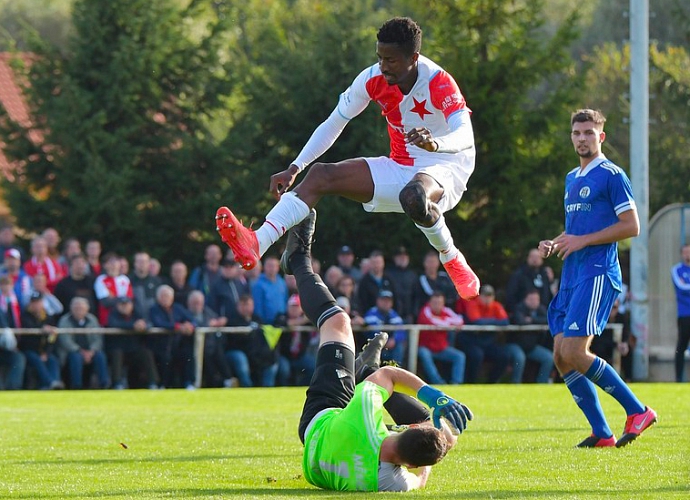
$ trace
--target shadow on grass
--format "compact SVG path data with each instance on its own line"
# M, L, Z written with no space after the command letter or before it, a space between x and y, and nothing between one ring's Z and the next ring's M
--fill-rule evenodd
M296 455L287 453L282 455L272 453L268 454L234 455L204 455L167 457L163 456L156 456L144 457L134 454L128 458L105 458L83 459L71 459L57 458L42 460L35 459L13 462L18 465L25 465L29 466L34 465L59 464L95 465L104 464L118 464L135 462L140 463L177 462L198 462L218 460L241 460L263 458L269 458L274 459L282 457L292 458Z
M302 497L335 498L341 498L345 495L360 494L356 492L342 492L328 491L311 488L218 488L211 489L194 488L184 489L134 489L86 493L82 492L69 494L41 492L40 498L44 499L61 498L102 498L126 496L136 498L159 497L172 498L198 498L224 496L236 498L240 497L251 498L274 497L297 498ZM586 490L558 490L554 489L541 491L529 490L483 490L469 491L435 492L432 498L441 499L483 499L556 497L571 498L581 495L585 497L594 497L606 495L611 495L617 498L635 498L641 494L661 495L671 493L687 493L687 488L682 485L646 489ZM36 493L12 495L12 498L36 498Z

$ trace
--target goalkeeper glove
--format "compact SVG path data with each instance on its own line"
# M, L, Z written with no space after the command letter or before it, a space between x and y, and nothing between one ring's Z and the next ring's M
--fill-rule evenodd
M466 429L468 421L473 419L473 414L467 406L454 400L439 390L428 385L425 385L418 390L417 398L429 407L432 411L432 420L435 427L441 429L441 424L440 420L443 416L457 433L461 433Z

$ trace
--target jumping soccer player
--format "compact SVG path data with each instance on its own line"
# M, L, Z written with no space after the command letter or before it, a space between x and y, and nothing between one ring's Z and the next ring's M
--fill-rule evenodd
M305 313L319 329L319 347L315 371L309 386L299 426L299 436L304 445L303 468L305 477L311 484L325 489L355 491L405 491L424 487L430 472L430 467L440 461L457 440L442 418L458 433L463 431L473 415L468 408L425 383L415 375L395 366L367 367L368 363L377 364L387 337L384 333L371 340L357 364L355 360L355 345L349 317L339 306L319 276L312 271L310 251L316 213L313 208L304 220L290 230L281 265L287 274L294 274ZM404 399L414 395L431 409L433 425L424 424L411 426L402 432L390 434L383 422L383 408L396 394ZM356 385L356 374L373 372ZM418 476L405 467L420 467Z
M598 110L582 109L572 114L571 121L571 138L574 148L580 159L580 166L568 173L565 182L565 231L554 239L541 241L539 245L540 254L545 258L553 254L564 260L559 291L550 304L548 311L549 328L554 338L554 361L576 403L584 413L592 428L592 434L580 443L578 447L622 447L635 439L658 419L655 411L643 405L617 373L607 362L591 353L589 348L594 335L600 335L606 324L613 305L621 289L622 281L617 242L639 234L639 221L629 179L623 170L608 160L600 150L605 138L604 127L605 117ZM617 400L628 414L622 437L617 442L603 414L594 383Z
M216 214L217 228L222 238L232 249L237 261L247 269L252 268L263 254L290 228L304 219L323 195L339 195L363 204L365 211L406 213L440 254L441 261L461 296L467 300L478 294L479 280L454 243L442 214L458 205L475 165L475 145L469 109L454 79L438 65L420 54L422 31L410 18L394 18L383 24L377 35L377 63L361 72L346 91L342 93L334 111L314 132L298 156L287 169L271 176L270 191L279 201L267 215L265 223L255 232L244 227L227 207L221 207ZM364 111L371 100L379 104L387 121L391 152L389 157L348 159L334 164L314 163L300 184L288 193L298 174L330 148L349 121Z

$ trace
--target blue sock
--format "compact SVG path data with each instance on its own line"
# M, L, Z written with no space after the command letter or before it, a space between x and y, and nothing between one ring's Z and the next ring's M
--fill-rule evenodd
M613 368L604 360L595 356L595 360L585 374L587 378L596 384L613 397L623 406L627 414L630 415L645 412L645 407L634 394Z
M598 398L595 386L588 379L578 372L574 370L564 375L564 380L566 385L572 394L576 403L585 415L592 428L592 433L596 436L602 438L610 438L613 434L606 420Z

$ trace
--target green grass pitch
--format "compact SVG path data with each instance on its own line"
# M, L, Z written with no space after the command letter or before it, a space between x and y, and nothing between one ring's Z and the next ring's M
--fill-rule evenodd
M300 498L397 497L401 494L348 494L320 491L307 484L300 473L302 448L295 432L304 396L304 388L205 390L191 392L175 390L156 391L0 392L0 498L37 499L205 498L288 499ZM477 416L446 459L433 470L426 490L405 494L405 498L462 499L536 498L541 499L629 499L690 498L690 431L686 420L690 414L690 384L632 384L636 393L659 413L659 421L630 446L620 449L578 449L573 446L589 434L586 422L562 384L550 385L446 386L447 392L470 406ZM600 393L603 407L616 434L620 434L626 415L608 395Z

